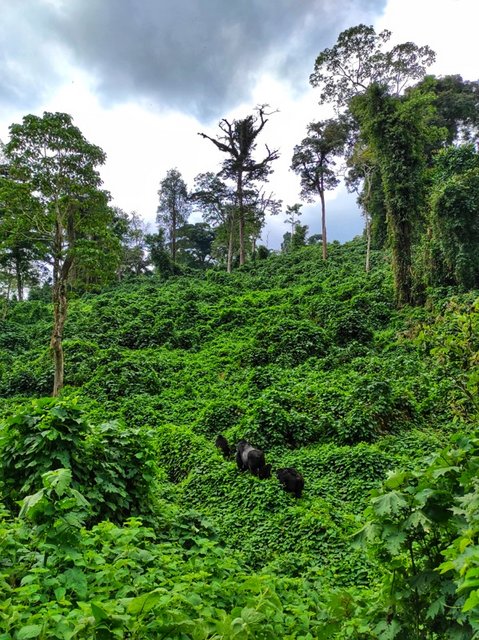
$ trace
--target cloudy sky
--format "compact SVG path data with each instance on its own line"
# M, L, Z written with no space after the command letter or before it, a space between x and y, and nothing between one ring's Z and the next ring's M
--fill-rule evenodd
M258 156L264 143L282 152L268 186L285 205L299 202L299 180L289 169L293 147L303 139L308 122L330 115L327 108L318 106L318 91L310 87L308 79L319 51L334 44L341 30L362 23L392 30L394 43L408 41L431 46L437 52L437 61L430 71L439 75L458 72L466 79L477 80L479 0L0 0L0 140L8 141L8 127L28 113L41 115L43 111L68 111L87 139L103 148L108 158L102 171L105 187L112 193L113 203L127 211L136 211L154 228L159 182L170 168L177 167L190 187L198 172L218 170L223 157L213 144L197 135L199 130L215 137L219 119L246 117L257 104L269 104L275 111L258 140ZM353 198L342 187L327 197L329 239L347 240L362 231L362 221ZM272 248L278 248L286 228L282 215L268 223L262 239ZM303 223L309 224L311 234L319 231L319 208L309 205L304 207Z

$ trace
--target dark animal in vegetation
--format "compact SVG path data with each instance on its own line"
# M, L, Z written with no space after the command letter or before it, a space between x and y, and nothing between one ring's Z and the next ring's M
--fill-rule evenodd
M237 444L236 461L239 470L242 471L249 469L251 473L261 479L265 479L271 477L271 465L265 465L265 456L263 451L250 445L247 441L242 440Z
M259 469L258 470L258 478L261 479L266 479L271 477L272 464L265 464L264 466Z
M218 435L215 442L215 446L220 450L225 458L229 458L232 452L227 440L222 434Z
M304 478L296 469L292 468L283 468L276 471L276 475L279 481L282 485L285 491L294 494L296 498L301 498L302 492L304 488Z

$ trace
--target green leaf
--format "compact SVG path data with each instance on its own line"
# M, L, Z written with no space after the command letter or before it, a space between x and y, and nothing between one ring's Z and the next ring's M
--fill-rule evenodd
M396 636L401 630L401 626L395 619L390 622L384 621L379 622L374 629L375 634L376 633L379 640L393 640Z
M99 622L103 620L108 620L110 616L109 615L109 614L103 606L99 603L91 602L90 605L92 612L96 622Z
M391 472L387 477L384 484L387 488L392 490L396 489L404 484L404 480L411 474L407 473L409 472L400 471L396 472Z
M37 638L42 632L42 625L35 624L37 625L30 625L22 627L18 632L16 636L17 640L25 640L33 638Z
M382 516L392 514L396 514L408 504L403 494L395 490L381 495L371 500L373 508L377 515Z
M446 596L444 595L433 602L429 607L426 614L426 618L430 619L434 619L439 613L444 613Z
M466 612L471 610L479 605L479 590L478 590L471 592L471 593L467 599L463 607L463 611Z
M413 528L418 528L420 525L424 531L428 532L431 528L431 522L429 518L420 510L414 510L403 524L406 529Z
M28 515L35 505L39 503L44 496L44 489L41 489L36 493L25 497L22 501L22 506L18 517L22 517Z
M71 483L72 477L72 473L70 469L65 468L61 468L51 472L51 482L50 486L55 489L56 494L60 497L64 494L66 489Z
M246 624L256 624L260 622L260 621L264 619L264 615L260 612L252 608L247 607L243 608L240 616Z
M150 592L134 598L129 601L127 609L129 613L135 615L148 612L157 605L159 601L164 597L167 592L165 589L159 588Z
M442 467L435 469L432 473L433 478L437 479L437 478L447 474L453 471L457 473L461 471L460 467L456 466L445 466L447 467Z

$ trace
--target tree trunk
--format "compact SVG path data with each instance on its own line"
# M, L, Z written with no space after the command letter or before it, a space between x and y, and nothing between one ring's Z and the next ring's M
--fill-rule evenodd
M325 204L324 189L320 189L321 211L322 236L322 254L323 260L327 260L327 243L326 220L326 211Z
M66 283L60 278L53 288L53 296L54 318L53 328L50 345L52 351L54 364L54 382L52 394L54 397L58 395L64 384L64 358L62 342L64 328L67 312Z
M370 273L370 263L371 241L371 219L368 213L366 211L366 229L367 247L366 256L365 269L366 273Z
M171 236L171 245L172 261L174 265L176 262L176 212L174 208L173 209L172 215Z
M16 260L15 263L16 278L17 288L17 296L19 301L23 301L24 297L23 296L23 281L21 272L21 268L19 260Z
M398 216L390 215L389 217L393 231L392 236L392 263L396 297L396 302L398 307L413 303L412 261L411 248L411 225L407 220L403 220Z
M2 314L2 319L3 321L7 317L9 302L11 286L10 279L8 279L7 286L7 290L3 307Z
M57 218L55 226L53 277L53 289L52 296L54 312L53 317L54 321L50 344L54 365L54 381L52 395L56 398L63 387L64 383L64 358L62 342L64 327L67 315L67 284L70 271L73 265L73 256L67 254L62 263L63 233L64 229L61 220L60 212L57 205Z
M239 262L240 266L245 265L245 224L243 206L243 180L242 182L243 173L239 169L237 183L238 202L239 224Z
M229 232L228 246L227 263L227 272L230 273L232 272L233 248L234 225L232 220L231 222Z

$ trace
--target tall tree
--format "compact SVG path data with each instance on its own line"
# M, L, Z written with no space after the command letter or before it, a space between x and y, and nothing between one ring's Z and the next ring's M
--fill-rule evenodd
M347 171L345 176L345 180L348 190L356 192L358 197L357 201L361 208L365 219L365 228L367 245L365 265L365 270L368 274L370 270L370 259L372 240L372 215L375 210L372 195L373 191L374 177L377 173L379 169L371 147L365 145L358 141L353 151L349 156L347 160Z
M373 84L385 85L391 95L400 95L410 83L423 77L427 68L435 61L435 53L427 46L418 46L410 42L399 44L386 51L385 46L391 36L391 32L387 30L376 33L373 27L361 24L341 32L334 47L322 50L315 62L314 70L310 77L311 86L321 88L320 101L333 103L339 109L347 106L352 97L362 93Z
M148 226L139 215L135 212L128 213L117 207L114 207L114 231L120 241L121 247L121 251L120 262L117 271L118 279L122 279L130 275L140 275L147 271L148 263L146 242L145 238L147 233Z
M14 179L28 183L37 196L42 206L29 220L30 226L41 236L45 251L50 256L53 282L53 326L50 344L54 362L54 376L53 395L58 395L64 384L64 359L62 343L64 327L67 316L67 285L74 268L85 264L90 265L102 263L98 249L105 237L111 235L112 212L107 205L107 194L100 190L101 182L97 167L105 162L105 153L98 147L88 142L78 128L73 125L71 115L45 112L42 117L31 115L24 116L22 124L13 124L10 128L10 140L5 147L5 152L10 164L11 175Z
M266 145L266 154L262 160L257 161L253 157L257 144L256 140L266 124L270 114L266 112L266 105L256 107L255 113L243 119L230 121L222 119L218 125L221 132L216 139L211 137L204 133L199 133L202 137L211 141L217 148L228 156L223 163L222 176L231 179L235 182L236 204L239 234L239 257L240 265L245 264L246 248L246 242L245 230L247 218L247 207L245 201L245 190L253 183L259 181L265 182L272 170L270 164L280 156L278 150L271 150Z
M207 172L198 175L195 179L195 185L191 197L192 206L200 211L204 221L213 227L216 232L216 242L221 242L222 236L225 236L227 258L226 259L228 274L232 270L235 242L235 231L237 227L237 221L234 190L223 180L217 175L212 172Z
M172 262L176 263L176 243L177 229L186 223L188 219L191 207L187 187L178 169L174 168L167 171L165 178L161 181L158 193L159 197L159 204L157 210L157 222L166 232L170 247Z
M347 122L344 118L338 118L312 123L308 126L307 135L294 149L291 167L301 178L301 197L311 203L318 195L321 203L322 249L323 260L327 260L327 238L325 192L336 187L339 183L339 179L334 169L337 157L342 153L348 137L349 128Z
M293 234L295 229L296 225L298 225L300 221L300 217L302 214L301 210L302 204L297 203L293 205L286 205L286 215L288 216L284 222L291 225L291 234Z

